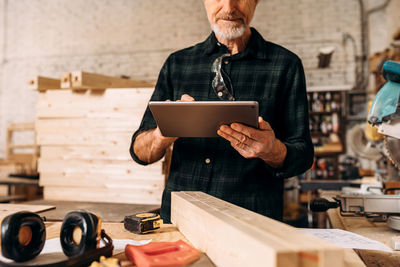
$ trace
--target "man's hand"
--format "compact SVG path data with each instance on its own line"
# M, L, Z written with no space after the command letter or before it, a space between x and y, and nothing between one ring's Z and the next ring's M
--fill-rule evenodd
M138 157L141 160L148 163L152 163L159 160L164 156L166 149L178 139L178 137L167 137L163 136L158 126L155 129L149 130L142 133L138 135L133 145L134 152ZM194 98L184 93L179 101L194 101Z
M244 158L260 158L274 168L278 168L282 166L287 152L286 146L279 140L275 138L274 132L270 125L259 116L259 129L252 128L239 123L233 123L229 126L223 124L216 133L230 142L232 147L240 153Z
M179 138L177 137L164 137L161 132L158 126L157 127L152 133L153 134L152 138L156 141L154 145L157 147L167 147L173 143ZM196 100L188 94L183 94L180 100L177 100L177 102L194 101ZM167 100L165 101L169 102L172 100Z

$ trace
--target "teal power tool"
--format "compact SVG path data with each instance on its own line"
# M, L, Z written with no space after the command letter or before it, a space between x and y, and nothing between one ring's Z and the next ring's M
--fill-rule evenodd
M368 117L368 122L373 125L381 124L383 122L394 120L400 118L400 63L392 61L386 61L383 66L383 75L387 82L380 90L375 97L370 110Z
M386 61L383 66L383 75L387 82L380 90L376 96L372 104L368 117L368 122L378 128L378 132L384 135L384 145L386 152L386 154L395 167L400 168L400 62Z

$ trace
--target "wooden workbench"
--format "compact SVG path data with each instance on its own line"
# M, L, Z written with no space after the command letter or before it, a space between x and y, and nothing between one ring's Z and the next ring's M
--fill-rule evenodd
M339 209L332 209L328 210L328 217L332 227L333 228L346 230L383 243L392 249L391 238L394 236L399 236L400 232L394 230L390 228L383 222L374 222L364 217L342 217L340 214ZM379 266L383 267L388 266L400 266L400 253L398 250L391 253L379 251L365 250L356 250L357 254L360 256L367 266Z
M47 221L62 221L67 213L74 210L85 210L91 212L95 214L101 218L103 222L123 222L125 216L145 212L152 212L159 209L160 205L134 204L108 203L90 202L66 201L38 200L24 202L24 204L39 205L49 205L57 207L52 210L41 212L40 215L45 217Z
M152 242L172 242L177 241L182 239L186 242L190 243L178 230L176 227L170 224L165 224L159 229L153 233L146 234L142 235L138 235L130 232L124 229L123 223L103 223L102 227L109 236L114 239L132 239L136 241L152 239ZM51 222L46 224L46 239L50 239L59 237L62 222ZM213 267L215 266L207 256L202 252L201 258L197 261L192 264L188 265L188 267ZM114 256L123 261L127 260L123 252Z

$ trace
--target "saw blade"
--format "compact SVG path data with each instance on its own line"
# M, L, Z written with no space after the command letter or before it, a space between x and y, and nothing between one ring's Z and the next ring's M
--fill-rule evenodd
M388 155L390 160L396 168L400 170L400 139L397 139L389 136L385 136L384 139L384 144L387 154Z

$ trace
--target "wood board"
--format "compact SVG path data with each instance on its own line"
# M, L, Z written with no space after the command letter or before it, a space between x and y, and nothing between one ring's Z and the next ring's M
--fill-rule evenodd
M51 89L59 89L60 87L60 80L58 79L50 78L41 76L37 76L35 77L29 81L29 86L31 89L41 91Z
M56 206L48 205L35 205L15 204L0 204L0 219L1 219L11 214L21 211L28 211L36 213L56 208L54 207Z
M146 204L160 204L161 202L162 190L129 189L124 185L120 185L120 187L110 188L81 187L71 187L67 185L61 187L58 186L44 185L44 200L69 200L85 202L96 202L119 203Z
M114 88L119 88L148 87L153 87L154 85L147 82L132 80L123 78L113 77L105 75L93 73L86 72L79 70L81 71L75 71L71 72L71 76L72 88L76 88L81 89L83 88L88 89Z
M171 220L192 244L207 254L214 263L219 266L328 266L337 267L344 266L344 250L325 241L304 233L292 227L213 197L201 192L172 192Z
M71 77L71 73L69 72L65 72L67 73L62 73L61 76L61 80L60 78L61 84L61 88L66 89L72 88Z

